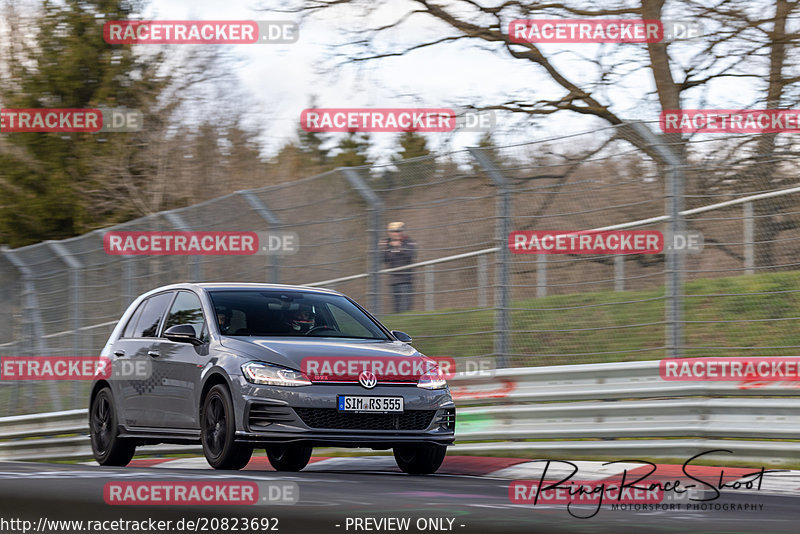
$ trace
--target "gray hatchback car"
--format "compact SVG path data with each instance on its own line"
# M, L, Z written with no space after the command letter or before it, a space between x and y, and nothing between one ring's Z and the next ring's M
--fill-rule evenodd
M262 284L206 283L169 285L150 291L134 301L120 320L100 354L116 365L148 369L147 375L123 375L94 381L91 392L89 416L91 441L95 459L102 465L127 466L138 445L162 443L189 444L201 443L208 463L216 469L239 469L247 465L255 447L264 447L272 467L280 471L298 471L307 465L314 446L364 447L380 450L392 449L399 468L409 474L435 473L445 457L446 447L454 442L455 408L446 381L435 362L411 347L408 334L388 330L356 302L335 291L308 287Z

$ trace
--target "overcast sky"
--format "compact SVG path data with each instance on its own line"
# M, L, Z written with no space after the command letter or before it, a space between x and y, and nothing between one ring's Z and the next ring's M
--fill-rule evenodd
M343 42L344 36L335 29L344 22L361 23L358 19L346 20L346 12L339 12L336 19L319 18L301 26L298 43L277 45L221 45L243 60L236 67L237 87L252 95L257 103L253 119L263 127L263 137L268 153L273 153L293 135L299 123L300 112L306 107L312 94L318 96L318 107L448 107L502 102L506 97L535 99L562 94L537 68L529 63L468 44L450 44L429 48L401 57L363 64L359 72L352 68L339 69L333 74L320 74L320 66L331 66L330 45ZM151 4L144 18L167 20L268 20L293 19L288 15L258 11L252 1L170 0ZM650 69L637 69L630 72L605 94L599 93L601 101L611 102L613 111L628 119L657 120L659 111L655 103L642 105L644 95L654 90ZM550 137L557 134L588 130L607 125L594 118L563 112L549 117L540 128L522 127L518 118L499 116L495 135L498 144ZM559 51L558 65L575 81L592 78L591 66L579 56L593 56L598 45L541 45L547 55ZM754 94L743 84L739 84L735 93L722 84L710 93L717 107L747 107ZM417 23L405 25L405 32L387 36L387 40L403 43L419 42L421 38L447 30L419 16ZM459 148L476 144L479 134L465 132L453 134L426 134L434 149ZM375 157L385 156L389 151L396 134L374 133ZM642 45L605 45L610 60L641 52ZM384 23L406 11L406 2L398 0L376 15Z

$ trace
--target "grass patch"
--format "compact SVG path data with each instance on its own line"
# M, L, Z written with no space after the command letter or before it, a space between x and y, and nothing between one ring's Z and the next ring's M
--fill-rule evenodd
M511 367L662 359L665 355L665 301L663 288L652 290L615 292L608 290L512 301L510 314L511 328ZM685 340L687 357L712 356L777 356L796 355L800 340L800 332L792 318L800 318L800 272L786 272L691 281L685 285ZM382 319L390 328L408 332L421 352L433 356L479 356L494 353L495 310L440 309L432 312L388 315ZM779 347L772 349L753 350L748 347Z

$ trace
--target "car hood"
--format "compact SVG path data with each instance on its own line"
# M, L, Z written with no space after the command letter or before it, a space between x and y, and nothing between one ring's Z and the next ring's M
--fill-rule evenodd
M421 360L425 357L414 348L406 343L395 341L317 338L307 339L264 337L227 337L223 336L220 343L228 350L253 359L301 370L305 370L303 363L304 359L312 358L331 361L356 359L361 360L375 360L382 359L398 361L402 359ZM414 373L417 379L419 373Z

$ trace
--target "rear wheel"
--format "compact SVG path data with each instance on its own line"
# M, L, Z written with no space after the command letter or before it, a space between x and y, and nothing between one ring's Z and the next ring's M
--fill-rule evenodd
M297 472L303 469L309 462L313 449L312 447L293 445L275 445L266 448L266 450L269 461L273 468L277 471Z
M235 442L235 427L234 410L227 388L222 385L215 385L209 392L204 400L201 421L201 441L206 459L213 468L220 469L238 470L246 466L251 458L253 450L252 446Z
M90 433L93 456L100 465L109 466L126 466L134 456L136 447L132 441L119 437L119 432L114 401L110 388L106 387L99 391L92 401L90 409Z
M446 447L432 444L424 444L393 447L395 460L399 468L404 472L410 474L431 474L436 472L442 464L446 454Z

